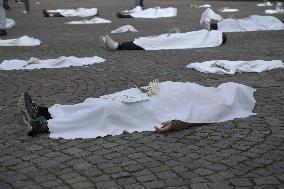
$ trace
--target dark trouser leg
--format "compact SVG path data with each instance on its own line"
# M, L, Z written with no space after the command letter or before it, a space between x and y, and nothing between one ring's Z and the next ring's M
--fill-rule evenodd
M127 14L125 14L117 12L116 14L118 18L133 18L131 15Z
M39 109L36 116L37 117L43 116L46 120L52 119L51 115L48 111L48 108L46 107L39 106Z
M214 23L210 23L210 31L213 30L218 30L218 23L216 22L212 22Z
M131 42L124 42L120 43L117 49L118 50L144 50L144 49L140 47L133 43L133 41L129 41Z
M29 8L30 8L29 4L29 0L24 0L25 8L26 11L29 12Z

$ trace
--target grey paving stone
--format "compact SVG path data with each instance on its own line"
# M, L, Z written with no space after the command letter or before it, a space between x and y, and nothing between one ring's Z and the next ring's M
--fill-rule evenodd
M255 181L256 185L263 185L280 184L279 180L275 177L269 176L270 177L258 178L254 178L254 183Z
M214 172L208 169L200 168L198 169L196 169L195 172L203 176L208 175L210 175L214 173Z
M253 184L248 180L250 179L242 178L234 178L229 180L231 184L232 183L234 186L239 187L246 186L250 186Z
M138 181L143 182L152 181L157 179L157 177L153 175L144 175L142 176L138 176L137 179Z
M165 186L164 182L156 180L153 180L155 181L145 182L143 183L146 188L148 189L149 187L149 189L156 188L164 188Z
M100 189L113 188L118 188L117 184L113 181L108 181L104 182L98 182L94 185L96 185L96 188Z
M220 182L210 183L208 184L211 188L216 189L222 188L223 189L230 189L235 187L230 186L229 182L227 181L218 181Z
M73 188L79 189L88 188L94 188L94 184L90 182L81 182L77 183L71 184Z
M178 177L174 172L170 171L166 171L162 172L157 172L156 174L158 178L163 180L164 179L169 179Z
M209 188L208 184L204 183L200 183L196 184L192 184L191 187L193 189L209 189Z

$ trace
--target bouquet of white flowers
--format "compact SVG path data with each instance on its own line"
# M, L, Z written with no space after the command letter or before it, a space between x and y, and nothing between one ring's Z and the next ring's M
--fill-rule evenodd
M147 94L148 96L152 96L156 95L159 91L160 88L159 81L160 80L156 79L154 80L151 82L150 82L148 86L142 86L144 87L138 86L138 87L142 92Z
M31 57L27 62L27 64L23 67L25 67L31 64L39 64L40 62L40 60L39 59L35 57Z

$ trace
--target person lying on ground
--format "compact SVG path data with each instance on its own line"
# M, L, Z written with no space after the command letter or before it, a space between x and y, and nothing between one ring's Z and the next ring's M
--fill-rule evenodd
M63 105L57 104L49 108L37 105L26 92L20 99L20 109L22 113L24 123L32 129L27 135L34 136L39 133L50 133L50 138L58 138L60 137L68 139L79 138L94 138L99 136L114 135L120 134L125 131L129 132L140 131L156 131L160 133L211 123L228 121L237 118L243 118L252 115L254 115L252 111L255 104L255 100L253 96L254 89L244 85L230 82L222 84L217 87L205 87L194 83L186 82L174 82L168 81L159 83L152 81L147 88L132 88L115 93L101 96L97 98L87 98L83 102L72 105ZM161 128L156 126L161 124Z
M96 8L77 8L75 9L63 9L49 10L43 9L42 12L44 17L84 17L97 16L98 14L98 9Z
M209 31L204 29L204 30L182 33L172 33L164 34L156 36L144 37L137 38L133 41L123 42L117 42L107 35L99 37L103 47L109 50L156 50L179 49L186 49L197 48L214 47L219 46L226 43L227 39L226 35L219 31ZM212 25L212 29L214 29L214 25Z

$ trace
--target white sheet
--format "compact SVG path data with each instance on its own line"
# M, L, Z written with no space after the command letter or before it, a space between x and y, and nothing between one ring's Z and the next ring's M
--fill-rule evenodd
M209 4L205 4L197 7L201 8L210 8L212 6Z
M183 49L200 48L213 47L220 46L222 43L222 32L214 30L210 31L204 29L202 30L183 33L174 33L164 34L156 36L144 37L137 38L134 40L134 44L146 50L157 50L178 49Z
M262 3L258 3L257 6L264 7L268 6L272 6L274 5L270 2L268 1L266 1Z
M265 10L265 13L268 14L284 14L284 9L281 7L276 7L276 9L275 10L271 9Z
M106 60L102 58L97 56L91 57L78 58L73 56L65 57L66 56L62 56L56 59L50 59L40 60L39 63L33 64L28 64L30 63L26 60L20 60L16 59L10 60L4 60L0 65L0 70L11 70L30 69L53 68L60 68L74 66L85 66L92 65L97 63L101 63L105 61Z
M93 19L87 20L86 19L78 21L72 21L65 23L68 24L98 24L107 23L111 23L111 22L110 20L102 19L104 18L94 17Z
M122 26L116 29L111 31L111 33L117 33L132 32L139 32L131 25L124 25L126 26Z
M218 30L222 31L223 32L240 32L253 31L272 30L284 30L284 25L278 18L271 16L264 16L252 15L252 16L242 19L233 19L229 18L222 21L218 23Z
M6 28L8 29L13 28L16 24L14 20L9 18L6 18Z
M55 105L48 109L54 119L48 120L48 126L50 130L50 138L58 138L60 137L68 139L81 138L94 138L98 136L115 135L121 134L125 129L129 132L140 131L154 131L154 125L158 126L163 121L176 119L193 123L202 123L221 122L234 119L247 117L254 114L252 111L255 104L255 100L253 96L254 89L245 85L234 83L224 83L216 88L212 87L204 87L200 85L192 83L172 82L168 81L160 84L160 92L156 95L147 100L135 103L124 103L119 101L106 99L94 98L89 98L81 103L73 105Z
M97 8L78 8L76 9L61 9L51 10L47 10L47 12L58 12L64 16L65 17L88 17L97 15L97 10L98 12Z
M177 15L177 9L172 7L164 8L157 7L155 8L149 8L144 10L137 8L130 11L131 12L130 15L135 18L152 18L169 17L173 17Z
M221 8L221 12L228 13L238 12L240 10L238 9L231 9L226 7L222 9Z
M37 39L32 38L34 37L23 36L22 37L13 39L1 40L0 38L0 46L35 46L40 45L41 41Z
M269 70L280 68L284 68L284 63L280 60L265 61L263 60L243 61L239 61L219 60L210 60L212 61L207 61L199 63L200 62L192 63L187 65L187 68L191 68L204 73L225 74L232 74L246 72L254 72L258 73Z

